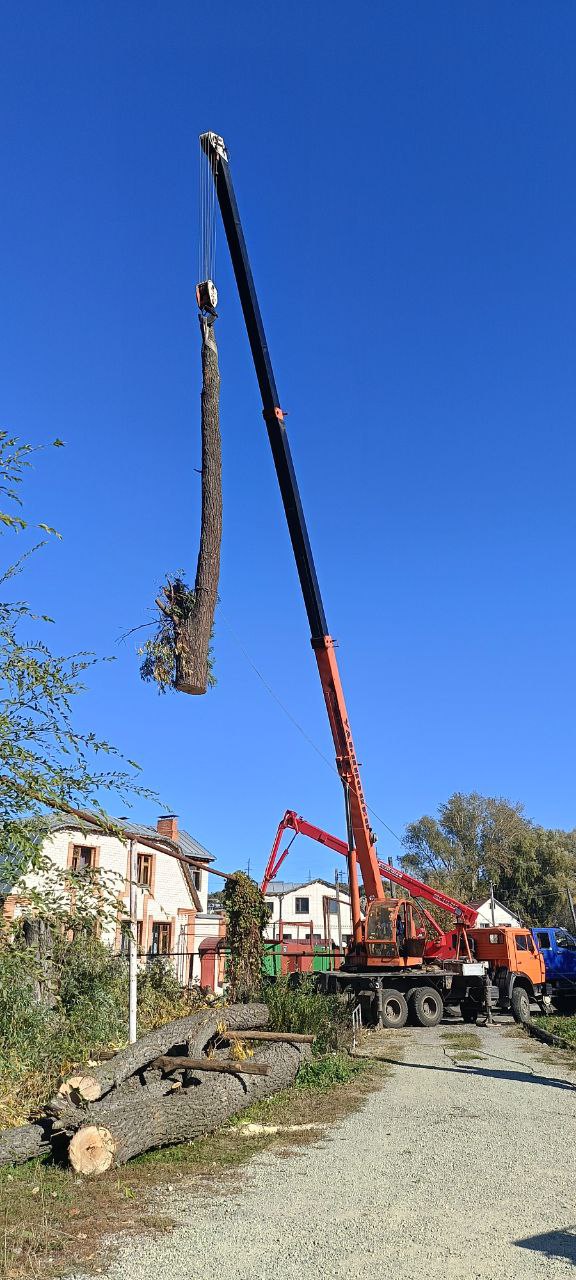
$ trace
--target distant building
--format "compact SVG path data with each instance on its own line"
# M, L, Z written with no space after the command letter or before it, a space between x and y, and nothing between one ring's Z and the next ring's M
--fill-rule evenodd
M491 899L488 898L484 901L471 903L468 905L478 912L477 927L486 927L496 925L518 927L521 925L520 919L501 903L494 898L494 919L492 915Z
M349 891L346 885L332 883L322 879L314 879L307 882L298 884L276 880L270 882L264 898L271 908L270 922L265 934L266 939L274 940L295 941L311 940L318 944L325 943L339 945L339 913L342 942L346 946L352 934L352 923Z

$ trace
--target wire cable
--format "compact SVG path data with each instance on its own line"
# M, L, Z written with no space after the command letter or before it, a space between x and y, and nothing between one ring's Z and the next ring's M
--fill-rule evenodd
M272 698L278 705L300 734L334 773L338 776L338 771L333 762L318 746L273 689L260 670L233 629L219 605L219 614L233 639L248 663ZM386 830L402 845L402 839L371 806L367 804L368 810L381 826Z

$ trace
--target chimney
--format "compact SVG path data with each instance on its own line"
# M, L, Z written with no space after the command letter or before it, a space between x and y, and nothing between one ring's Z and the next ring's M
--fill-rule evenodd
M177 815L169 814L168 815L160 816L157 821L157 829L158 833L171 839L176 842L178 841L178 820Z

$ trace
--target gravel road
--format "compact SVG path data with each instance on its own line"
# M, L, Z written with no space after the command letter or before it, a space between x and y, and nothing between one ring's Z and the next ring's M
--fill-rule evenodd
M392 1055L402 1046L402 1057L379 1091L370 1095L362 1111L338 1124L317 1144L282 1159L270 1151L253 1159L233 1193L212 1198L191 1194L168 1206L178 1221L172 1235L123 1242L108 1273L110 1280L201 1280L310 1280L315 1276L345 1280L410 1280L524 1280L576 1276L576 1165L574 1159L576 1087L563 1060L543 1065L532 1045L508 1034L503 1025L479 1030L482 1057L456 1063L457 1049L441 1035L465 1030L460 1023L429 1030L418 1028L388 1035Z

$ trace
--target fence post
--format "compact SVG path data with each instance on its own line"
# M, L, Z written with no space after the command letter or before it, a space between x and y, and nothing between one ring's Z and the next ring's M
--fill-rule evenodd
M135 840L129 840L130 889L129 905L130 921L129 944L129 1042L134 1043L137 1038L137 971L138 967L137 944L137 853Z

